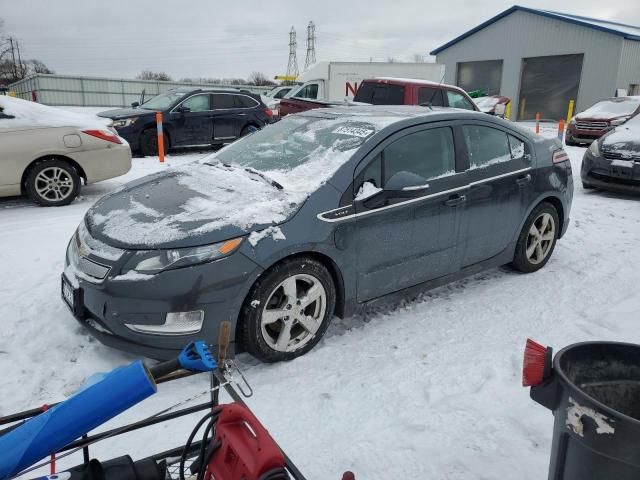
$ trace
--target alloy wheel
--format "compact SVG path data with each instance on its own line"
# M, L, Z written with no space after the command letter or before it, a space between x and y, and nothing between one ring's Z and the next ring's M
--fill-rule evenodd
M306 274L297 274L289 277L276 286L269 296L261 316L261 329L264 340L270 348L280 352L291 352L300 349L312 339L321 326L324 318L327 306L327 293L323 285L316 277Z
M44 169L35 177L35 189L38 195L47 200L56 202L64 200L71 195L74 189L74 181L70 174L63 168L53 166Z
M527 235L526 250L526 254L528 261L532 264L537 265L544 261L552 248L556 232L556 228L554 219L550 214L545 212L538 216L532 224Z

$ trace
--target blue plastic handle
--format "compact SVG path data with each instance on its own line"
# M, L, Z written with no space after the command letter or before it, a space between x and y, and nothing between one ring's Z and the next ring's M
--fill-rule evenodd
M203 341L193 341L188 344L181 352L178 358L181 368L191 371L203 372L215 370L218 366L207 344Z

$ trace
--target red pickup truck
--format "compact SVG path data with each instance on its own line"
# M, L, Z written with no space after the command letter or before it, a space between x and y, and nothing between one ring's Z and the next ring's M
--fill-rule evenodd
M360 84L353 101L377 105L417 105L446 106L471 110L479 111L477 106L464 90L458 87L424 80L385 77L365 80ZM279 106L279 117L287 116L286 115L316 108L328 107L343 104L343 102L334 102L295 97L282 99Z

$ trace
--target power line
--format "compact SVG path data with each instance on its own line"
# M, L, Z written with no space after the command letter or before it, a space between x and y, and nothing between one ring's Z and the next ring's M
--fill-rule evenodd
M305 61L305 65L304 69L307 70L308 67L316 62L315 39L316 41L315 30L315 26L313 22L314 21L310 21L307 30L307 49Z

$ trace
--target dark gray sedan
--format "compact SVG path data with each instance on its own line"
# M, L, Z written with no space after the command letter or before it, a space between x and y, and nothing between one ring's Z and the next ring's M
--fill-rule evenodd
M583 185L586 189L596 188L625 193L640 194L640 115L636 115L623 125L619 126L591 144L584 154L581 170L581 178Z
M225 148L205 160L142 178L101 199L91 208L68 245L61 295L76 316L103 344L155 358L169 358L191 339L205 338L215 347L221 322L232 322L235 351L242 349L267 362L292 359L310 350L323 336L333 315L348 316L365 303L392 295L436 286L485 269L509 263L524 273L543 268L568 225L573 189L570 161L557 140L544 140L506 121L475 112L452 109L397 107L348 107L311 111L288 117Z

